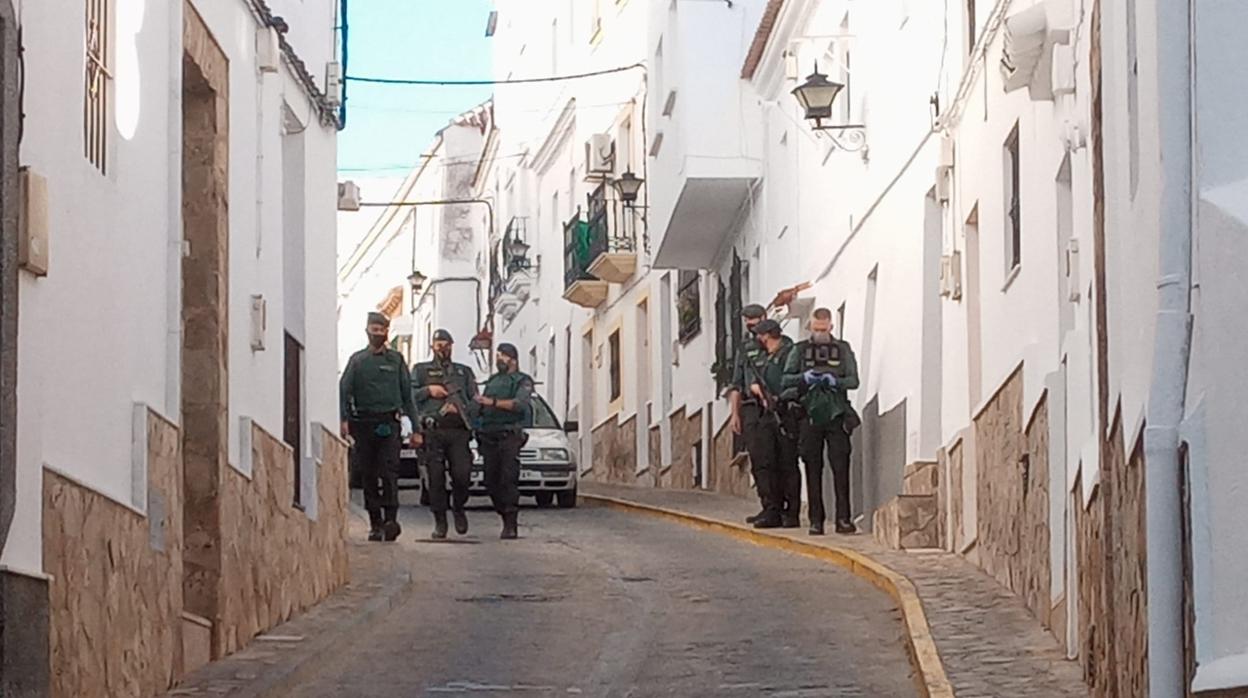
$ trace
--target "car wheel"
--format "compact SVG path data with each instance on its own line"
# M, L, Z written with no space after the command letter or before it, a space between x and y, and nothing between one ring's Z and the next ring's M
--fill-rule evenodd
M571 490L560 491L556 494L558 502L558 506L565 509L570 508L575 508L577 505L577 491L575 487Z
M552 506L555 498L554 493L543 491L535 494L537 506L541 508L548 508Z

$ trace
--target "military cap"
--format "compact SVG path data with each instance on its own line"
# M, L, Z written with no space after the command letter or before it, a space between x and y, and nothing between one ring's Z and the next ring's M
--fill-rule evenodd
M757 335L760 336L771 334L779 334L781 331L781 327L779 323L771 319L764 319L753 328L753 332Z
M513 344L507 343L500 343L497 348L497 353L518 360L519 357L517 348Z
M749 319L763 318L766 314L766 309L762 306L758 304L751 304L746 306L742 310L742 317Z
M378 312L369 312L367 318L367 325L381 325L389 327L390 323L389 319L385 314Z
M454 341L451 334L446 329L437 329L432 336L432 341L436 342L440 341L453 343Z

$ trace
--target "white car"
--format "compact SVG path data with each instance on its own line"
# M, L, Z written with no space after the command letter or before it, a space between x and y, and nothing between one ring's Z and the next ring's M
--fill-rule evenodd
M544 399L534 393L530 412L531 418L524 430L528 438L520 453L520 493L522 497L534 497L539 507L547 507L557 502L560 508L574 508L577 503L578 470L575 452L569 434L578 431L578 424L574 422L560 423ZM483 461L474 438L471 444L473 459L470 492L471 496L487 496ZM422 505L428 503L426 486L428 475L424 463L419 463ZM415 449L404 449L403 460L416 461ZM451 487L448 474L447 488Z

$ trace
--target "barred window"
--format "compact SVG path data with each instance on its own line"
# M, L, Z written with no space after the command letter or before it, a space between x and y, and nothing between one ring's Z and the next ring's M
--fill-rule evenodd
M678 296L677 300L678 320L678 340L686 344L701 332L701 307L700 276L698 271L692 270L680 270L678 278Z
M84 155L101 173L107 172L108 99L112 80L111 63L112 41L112 0L85 0L86 11L84 37L85 54L84 117Z

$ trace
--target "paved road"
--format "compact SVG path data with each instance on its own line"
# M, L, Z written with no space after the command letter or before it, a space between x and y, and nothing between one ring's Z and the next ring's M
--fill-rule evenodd
M902 641L900 617L889 598L840 568L671 523L604 509L523 510L520 541L498 541L498 517L485 510L472 511L470 536L447 542L429 541L430 518L426 510L414 507L403 510L404 535L398 544L410 556L418 583L413 598L365 636L343 639L342 652L314 678L290 694L315 698L334 696L505 695L666 696L912 696L916 692Z

